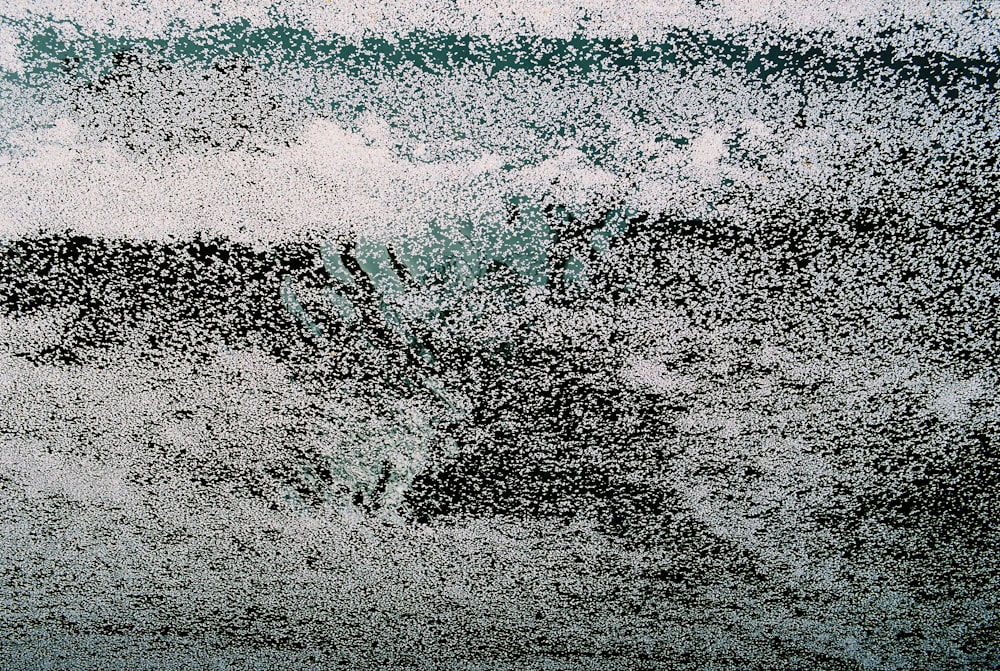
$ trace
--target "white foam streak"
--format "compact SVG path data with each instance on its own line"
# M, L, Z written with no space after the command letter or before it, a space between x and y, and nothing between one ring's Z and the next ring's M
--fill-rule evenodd
M71 121L63 120L34 141L22 140L25 154L0 166L0 235L8 238L45 230L69 230L84 234L159 239L210 230L244 242L276 240L348 230L362 231L373 237L413 229L452 212L475 212L484 199L471 187L498 166L496 160L485 157L464 162L414 163L396 157L362 135L345 130L326 120L317 120L308 125L299 143L264 155L241 151L204 153L178 152L161 164L137 161L108 144L83 141Z
M280 21L301 26L321 36L335 34L357 39L374 35L391 37L417 30L425 30L506 38L522 33L565 38L577 33L598 37L636 37L653 41L671 29L689 29L727 35L750 28L798 32L824 30L846 40L869 37L887 29L921 22L927 31L944 33L960 38L952 43L968 50L997 45L1000 13L988 5L985 17L974 17L964 3L941 0L914 2L910 0L723 0L709 4L694 0L651 0L635 3L609 3L598 0L518 0L510 3L493 0L462 0L458 3L432 0L386 3L375 0L226 0L210 3L199 0L93 0L69 3L53 0L37 0L3 10L10 19L48 18L53 22L68 21L88 31L111 35L149 38L167 33L171 25L183 23L186 29L242 20L255 27L269 27Z

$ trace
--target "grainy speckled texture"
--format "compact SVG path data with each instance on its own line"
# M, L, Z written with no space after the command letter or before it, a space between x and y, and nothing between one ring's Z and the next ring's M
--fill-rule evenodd
M1000 2L461 2L60 2L15 0L0 7L0 670L194 669L1000 669L1000 325L999 145Z

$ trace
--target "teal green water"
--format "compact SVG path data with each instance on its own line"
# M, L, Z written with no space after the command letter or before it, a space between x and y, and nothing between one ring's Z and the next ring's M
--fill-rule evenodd
M23 77L29 81L62 71L68 60L79 59L79 68L89 76L98 77L108 69L110 55L135 50L155 55L169 63L211 63L223 58L242 58L260 67L340 68L357 77L377 67L382 75L412 68L439 75L461 68L480 67L492 75L504 70L561 70L578 77L599 76L609 70L624 72L677 67L682 77L694 66L718 70L733 70L764 81L779 74L798 73L839 83L892 73L906 80L915 79L934 83L958 77L993 84L997 83L997 64L987 57L950 58L943 54L905 55L888 46L879 48L864 40L846 47L829 45L804 37L753 44L738 36L723 39L710 33L673 28L667 39L652 43L637 39L585 37L586 21L580 25L580 33L568 39L526 36L503 40L483 35L459 35L417 31L391 39L371 36L357 41L341 36L319 37L306 29L282 24L262 28L243 22L188 28L182 21L168 25L161 39L116 38L90 33L67 23L79 39L66 39L54 25L28 26L10 22L31 35L22 46L21 58L28 64Z

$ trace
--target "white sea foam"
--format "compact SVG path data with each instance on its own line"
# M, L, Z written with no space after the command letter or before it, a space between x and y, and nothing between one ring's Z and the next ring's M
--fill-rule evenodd
M612 258L638 283L679 289L608 313L578 306L549 308L536 287L525 314L506 312L498 296L463 295L465 314L424 286L411 292L413 319L445 307L456 348L454 376L424 384L456 413L475 407L482 373L460 356L518 336L527 317L537 320L537 337L563 356L547 375L595 405L567 401L581 439L593 427L649 423L634 445L589 445L583 467L657 491L700 526L739 549L772 580L836 595L845 613L825 612L839 639L813 631L814 649L884 667L867 643L884 634L886 651L900 644L894 632L852 634L863 586L842 577L858 567L836 553L847 544L816 520L842 501L848 514L878 487L924 496L901 474L879 475L872 466L906 448L910 464L937 466L960 486L977 482L973 458L955 452L961 428L996 425L988 374L946 372L975 337L949 347L902 340L920 334L953 336L965 316L970 335L1000 288L983 263L985 241L940 234L970 224L976 203L996 191L984 166L995 149L996 86L930 83L906 58L939 52L945 63L997 47L997 2L973 6L944 2L497 2L146 2L37 2L4 7L0 33L0 106L0 239L61 230L103 237L166 240L205 232L258 246L355 230L367 238L389 238L449 219L498 222L517 238L511 197L585 208L602 199L636 212L810 229L803 242L782 231L733 252L684 233L664 235L656 264L643 265L641 245ZM149 313L94 363L66 366L29 361L78 335L73 309L0 319L1 434L0 476L15 481L0 535L55 556L39 527L70 516L114 536L99 564L104 593L129 563L175 562L163 538L186 535L192 558L177 572L195 577L186 613L203 618L202 594L231 601L233 618L246 616L244 597L290 595L288 602L365 603L379 577L350 553L382 552L400 582L424 580L417 593L472 600L465 583L441 587L426 567L465 566L473 552L505 543L500 534L470 533L468 554L440 555L430 535L405 576L384 545L350 501L379 499L386 520L428 458L452 457L450 445L435 447L435 410L380 390L356 395L349 375L325 388L292 377L289 366L254 349L233 353L192 330L201 368L180 351L150 359L143 329L158 329L161 306L140 307ZM687 35L698 48L790 54L776 75L748 74L743 60L681 53L675 62L598 63L590 73L566 68L507 69L461 61L441 72L424 72L414 63L356 69L332 63L261 64L226 53L215 64L181 56L164 69L155 52L117 66L117 83L31 55L31 37L50 27L63 38L176 38L200 27L243 21L259 28L287 24L322 36L397 38L417 30L486 37L495 44L515 36L633 38L640 45ZM863 208L921 226L920 241L867 242L845 217L806 219L816 209L848 214ZM547 438L514 410L464 436L463 449L483 449L510 427L527 455ZM38 265L39 301L80 301L72 282ZM794 63L814 44L848 69L825 76ZM500 574L483 572L484 612L507 614ZM868 77L853 71L868 51L893 55L897 64ZM171 571L143 566L134 573L162 589L175 584ZM350 569L339 578L313 565L325 552ZM889 425L926 432L927 442L899 435L880 441ZM688 287L720 310L717 318L700 315ZM797 256L782 244L822 245L827 235L840 241ZM239 581L256 574L290 587L263 589ZM587 603L600 604L605 579L593 574ZM751 626L807 619L768 612ZM325 295L314 285L297 296L314 307ZM504 567L528 545L518 542L494 564ZM63 591L52 587L50 610L63 608ZM288 305L299 285L289 278L281 291ZM667 560L687 562L683 538ZM301 504L297 482L321 500ZM893 326L888 316L905 309L907 327ZM589 536L571 548L586 553L597 547ZM407 598L406 587L383 596L388 603ZM321 483L307 469L329 466ZM523 563L536 571L552 554ZM111 523L107 505L128 513ZM237 546L249 538L257 559ZM771 304L763 286L783 294ZM18 567L38 564L21 552ZM523 394L552 394L541 385Z
M614 79L578 86L568 94L574 106L587 90L594 101L591 113L573 112L577 138L546 137L530 125L534 119L556 124L562 104L554 83L541 83L524 74L494 83L472 70L438 81L403 73L394 88L408 81L425 92L421 101L391 100L349 125L305 113L291 131L260 130L249 141L239 128L212 127L214 117L203 115L207 134L238 146L226 151L192 141L175 146L156 137L185 132L183 126L166 126L153 108L130 109L128 117L119 117L126 105L115 97L93 103L98 117L68 111L48 129L14 134L15 147L0 159L0 234L9 237L45 230L73 230L95 234L155 237L188 235L201 229L244 240L273 240L353 229L380 236L415 230L432 221L459 215L473 220L504 216L504 197L524 195L537 199L546 193L571 205L585 203L593 192L614 191L636 209L704 216L713 202L729 216L748 217L747 208L772 212L788 203L820 207L845 203L853 207L879 200L887 190L902 195L896 205L933 217L952 217L955 211L925 203L933 195L921 187L936 156L969 152L989 141L962 112L937 110L917 87L900 89L892 98L875 98L848 85L810 93L805 113L817 121L800 128L794 124L804 97L756 93L738 77L707 74L698 85L648 73L631 82ZM624 95L633 95L646 86L656 118L642 121L623 113L612 92L619 84ZM871 147L904 147L918 160L896 164ZM598 165L580 149L587 143L602 145L604 165ZM967 92L988 110L997 104L984 92ZM200 90L205 105L212 105L212 88ZM328 96L335 78L313 91ZM512 100L503 107L493 107L493 97ZM456 94L470 101L456 110ZM533 94L521 95L524 86L538 86ZM384 95L390 80L375 83ZM198 78L196 69L182 77Z
M181 237L205 230L243 241L262 241L353 230L372 236L410 230L453 212L476 212L473 184L496 165L487 155L477 160L428 164L408 162L369 142L364 135L347 131L326 120L315 120L306 127L299 142L290 147L275 148L271 155L242 152L176 152L166 164L153 165L138 161L106 143L80 141L78 130L70 120L60 119L53 128L23 142L24 156L0 166L0 228L5 236L67 230L98 236L153 238Z
M464 0L457 2L422 0L392 3L348 0L220 0L210 3L197 0L157 1L107 0L67 3L54 0L36 0L3 8L6 18L21 20L43 17L55 23L67 21L87 31L117 36L154 37L182 24L187 29L233 21L245 21L255 27L269 27L280 21L301 26L319 35L335 34L359 38L366 35L397 36L419 29L502 38L525 33L564 38L579 32L595 36L634 36L651 41L671 29L707 30L722 35L754 27L792 31L824 30L845 40L870 37L889 28L904 28L919 21L932 33L948 33L948 45L966 50L996 45L999 14L991 2L977 16L967 4L948 0L862 0L850 2L795 0L725 0L714 3L686 0L610 3L594 0L519 0L511 3L494 0Z

